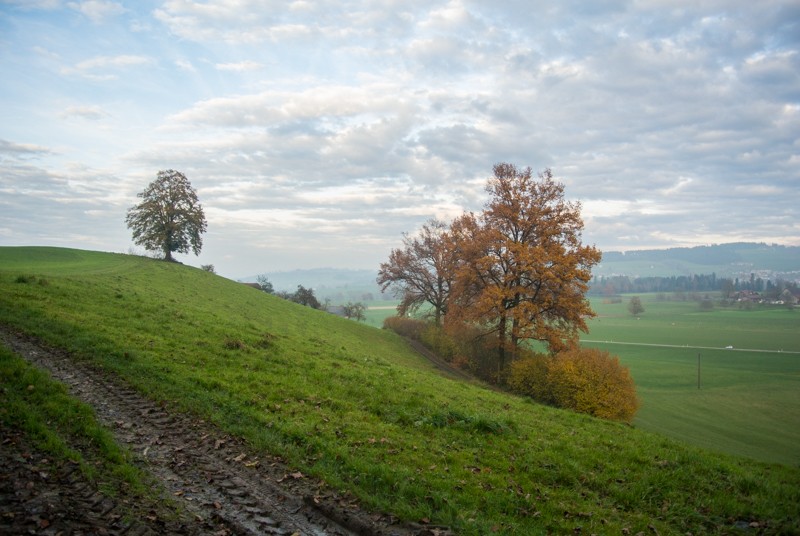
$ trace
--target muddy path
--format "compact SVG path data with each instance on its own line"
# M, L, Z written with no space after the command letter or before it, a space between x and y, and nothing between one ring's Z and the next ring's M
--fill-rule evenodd
M390 515L366 512L351 498L328 489L322 482L316 481L287 466L281 459L254 452L243 442L194 417L174 412L146 398L110 374L73 359L63 351L46 347L32 338L0 326L0 342L66 385L73 396L93 407L99 421L112 430L117 441L134 454L136 462L159 480L165 491L187 515L188 521L174 521L168 526L155 515L142 517L133 523L120 524L114 516L115 502L94 490L50 490L51 504L56 496L79 504L63 504L62 509L74 510L73 519L83 509L90 519L78 520L61 533L155 534L278 535L350 536L355 535L437 536L451 533L444 528L400 523ZM4 472L13 476L0 480L3 503L13 502L19 512L4 512L0 528L14 528L3 524L25 520L29 524L42 523L41 518L25 510L28 503L37 504L36 497L26 499L19 483L31 484L22 473L36 480L34 455L25 456L24 437L3 438L2 460ZM86 487L69 468L56 468L48 483L40 482L36 489L56 481L62 486ZM55 505L49 515L46 527L36 526L37 532L57 533L51 521L65 518ZM97 531L80 529L82 523L95 526L105 520L109 522Z

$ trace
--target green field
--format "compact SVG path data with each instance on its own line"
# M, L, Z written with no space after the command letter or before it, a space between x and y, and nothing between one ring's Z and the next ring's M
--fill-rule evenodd
M800 502L800 467L772 464L707 451L641 429L539 405L528 400L445 378L395 334L295 304L197 269L138 257L51 248L0 248L0 323L28 333L103 368L174 411L187 411L246 441L255 450L278 455L303 474L324 480L331 488L352 493L366 508L393 513L403 519L451 526L457 534L637 534L731 534L752 520L776 533L800 532L795 510ZM25 381L3 374L0 396L27 392Z
M662 302L642 296L646 311L636 318L626 311L627 300L619 304L592 303L599 316L588 323L590 328L583 344L607 350L616 355L630 368L643 404L634 423L638 426L708 448L768 461L800 465L800 311L783 308L757 308L751 311L718 308L711 312L700 312L697 302ZM698 390L698 359L700 386Z

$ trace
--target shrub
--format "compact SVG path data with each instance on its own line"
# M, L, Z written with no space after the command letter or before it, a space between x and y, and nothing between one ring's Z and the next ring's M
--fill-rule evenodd
M631 422L639 406L634 383L628 369L620 364L618 358L603 350L584 348L575 348L558 354L547 363L547 380L554 403L558 406L593 415L601 418Z
M419 341L422 333L428 324L424 321L400 316L392 316L384 319L383 325L384 329L389 329L403 336L411 338Z
M444 329L449 340L453 342L456 353L450 360L457 366L488 382L498 383L501 374L499 356L497 349L496 339L491 336L486 336L480 327L462 323L451 323L445 325Z
M699 306L700 310L703 311L712 311L714 307L713 301L712 301L710 297L706 296L700 301Z
M536 354L529 357L517 360L511 364L507 378L507 384L512 391L531 397L538 401L546 403L553 403L552 391L548 379L548 365L551 358L545 355Z
M458 344L452 337L448 336L442 328L434 324L429 324L421 331L420 338L421 342L428 348L446 361L451 362L458 353Z

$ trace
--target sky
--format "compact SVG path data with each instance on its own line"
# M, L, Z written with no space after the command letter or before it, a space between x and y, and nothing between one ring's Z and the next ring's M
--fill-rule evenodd
M507 162L539 171L550 167L569 201L580 202L584 242L610 252L748 241L800 245L800 2L766 0L492 1L385 0L288 1L258 0L0 0L0 246L45 245L127 253L140 252L124 222L126 213L160 169L184 172L197 192L209 223L201 254L176 256L189 265L213 264L219 274L233 278L293 269L326 267L375 269L429 218L451 220L465 211L479 211L489 199L484 188L495 163Z

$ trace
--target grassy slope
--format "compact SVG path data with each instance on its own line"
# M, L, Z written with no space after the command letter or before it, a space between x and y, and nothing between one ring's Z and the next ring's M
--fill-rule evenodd
M667 302L649 301L650 296L644 296L645 313L636 318L627 313L627 303L615 304L592 303L599 316L590 322L589 340L614 342L585 344L609 350L630 367L644 404L636 418L636 425L708 448L798 466L800 459L800 353L800 340L800 313L781 308L746 311L726 309L700 313L696 302ZM698 353L701 361L701 390L697 386ZM624 343L666 344L678 346L664 348ZM742 351L746 348L769 351ZM735 350L725 350L728 345L734 346Z
M105 366L151 396L200 415L249 440L255 447L278 453L303 472L320 476L336 487L349 489L370 507L392 511L405 518L449 524L461 534L571 532L578 527L590 533L657 530L662 533L731 532L736 521L755 521L800 531L793 516L800 501L800 470L794 467L762 464L708 453L650 433L557 410L440 377L393 334L292 304L200 270L128 256L46 248L0 248L0 320Z

